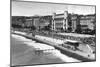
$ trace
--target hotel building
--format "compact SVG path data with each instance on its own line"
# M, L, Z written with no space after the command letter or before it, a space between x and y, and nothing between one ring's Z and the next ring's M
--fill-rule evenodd
M52 30L56 31L60 31L64 30L64 31L68 30L68 11L64 11L66 12L59 14L53 13L52 20Z
M94 30L95 28L95 21L96 23L95 19L95 15L88 15L80 17L80 21L81 29L83 30L87 29Z

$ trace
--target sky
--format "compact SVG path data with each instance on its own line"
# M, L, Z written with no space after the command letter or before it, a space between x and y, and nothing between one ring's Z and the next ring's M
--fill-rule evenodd
M48 3L47 3L33 2L35 1L31 2L21 1L12 1L12 7L11 5L12 10L11 8L12 14L12 16L28 16L41 15L41 16L46 15L51 15L55 12L56 13L61 13L65 11L68 11L68 13L83 14L83 15L90 14L94 14L95 12L95 6L90 6L76 5L62 4Z

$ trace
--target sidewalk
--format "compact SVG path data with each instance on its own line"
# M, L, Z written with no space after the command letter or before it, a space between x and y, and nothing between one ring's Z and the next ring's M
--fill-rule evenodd
M95 37L95 35L89 35L83 34L71 33L66 33L68 34L64 33L57 33L61 35L65 35L68 36L66 35L77 37Z

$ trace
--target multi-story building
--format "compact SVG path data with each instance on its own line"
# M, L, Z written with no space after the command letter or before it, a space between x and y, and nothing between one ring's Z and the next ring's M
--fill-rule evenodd
M62 30L66 31L68 28L68 11L63 12L65 13L59 14L53 13L52 20L52 30L57 31L61 31Z
M88 15L84 16L81 16L80 18L80 22L81 28L82 30L87 29L94 30L95 26L95 15Z
M39 16L35 16L34 18L33 16L33 24L38 30L39 26Z
M52 17L53 16L48 15L46 16L41 16L33 17L33 24L37 29L41 29L44 28L44 27L49 25L50 23L51 25Z
M33 18L30 17L26 18L25 25L25 27L32 27L33 24L32 19Z
M82 16L80 18L80 25L82 32L80 33L91 34L95 34L95 26L96 22L95 13L94 15L90 14L92 15L88 15Z
M77 14L72 14L71 17L71 24L72 32L76 32L76 31L79 27L78 28L79 24L79 18Z

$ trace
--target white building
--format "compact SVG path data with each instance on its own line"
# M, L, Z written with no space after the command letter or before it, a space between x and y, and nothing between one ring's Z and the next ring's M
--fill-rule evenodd
M52 20L52 30L57 31L59 31L64 30L64 31L68 29L68 11L64 11L64 13L60 13L60 14L53 13Z

